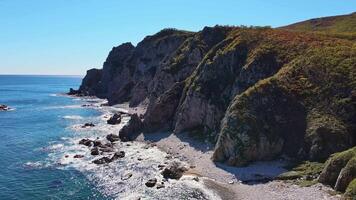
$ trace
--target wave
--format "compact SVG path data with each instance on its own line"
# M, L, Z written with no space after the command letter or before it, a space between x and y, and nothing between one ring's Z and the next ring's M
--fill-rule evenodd
M78 115L67 115L62 117L65 119L71 119L76 120L83 119L83 117Z

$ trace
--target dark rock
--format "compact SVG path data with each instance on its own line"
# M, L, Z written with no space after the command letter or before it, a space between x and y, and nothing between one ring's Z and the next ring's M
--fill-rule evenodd
M99 151L98 147L95 147L91 149L91 155L95 155L93 156L99 155Z
M7 111L11 109L7 106L5 105L1 105L0 103L0 111Z
M74 95L78 94L79 91L72 88L70 88L69 92L66 94L70 95Z
M183 164L180 163L175 161L171 163L162 171L162 173L163 177L167 179L180 179L183 175L184 172L187 171L187 168L181 165Z
M113 125L119 124L121 121L121 114L114 114L111 118L107 120L107 123Z
M103 152L113 152L114 150L114 148L110 147L107 147L103 148L98 149Z
M79 144L84 145L89 147L90 146L91 146L93 141L89 139L83 139L79 141Z
M119 131L119 136L121 140L121 141L126 142L124 141L129 141L133 140L136 135L137 134L142 131L143 127L143 124L141 120L138 116L137 114L133 114L130 119L128 123Z
M116 153L112 156L111 160L117 160L117 159L125 157L125 152L124 151L120 151L118 152L114 152Z
M93 143L94 147L98 147L99 145L99 147L103 146L102 142L99 140L94 140Z
M78 155L78 154L73 157L75 158L83 158L85 156L83 155Z
M81 127L84 128L89 127L93 127L96 126L92 123L86 123Z
M93 163L96 164L101 165L102 164L106 164L112 162L112 160L110 158L106 157L102 157L102 158L94 160Z
M156 185L157 181L157 180L158 179L154 178L149 180L144 184L148 187L154 187Z
M119 136L114 134L110 134L106 136L106 139L111 142L115 142L120 140Z

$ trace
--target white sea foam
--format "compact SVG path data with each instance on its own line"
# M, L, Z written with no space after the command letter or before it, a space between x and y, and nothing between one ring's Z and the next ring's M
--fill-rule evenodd
M113 153L105 153L99 156L92 156L89 148L83 145L79 145L79 141L84 138L94 139L99 138L104 142L108 142L105 138L106 135L112 133L117 134L122 127L128 122L129 117L123 117L121 124L117 125L110 125L105 122L112 114L112 112L121 111L127 111L127 105L115 108L109 107L103 107L97 108L102 111L102 115L90 119L95 123L95 127L91 127L86 129L82 128L82 124L78 124L68 127L76 133L71 137L61 138L60 144L56 143L50 145L49 160L59 168L65 169L70 168L74 168L83 173L91 182L95 184L98 190L105 195L117 199L130 199L134 198L149 199L195 199L194 195L199 194L199 199L220 199L214 192L208 190L203 183L194 181L192 177L188 176L184 176L181 180L164 180L157 165L172 161L166 158L167 154L156 147L145 148L147 144L140 142L129 142L123 143L119 142L114 146L116 150L125 151L125 157L117 160L107 165L95 165L92 161L101 157L106 156L111 157ZM159 182L164 181L165 188L159 189L146 187L145 182L152 178L156 178ZM66 119L82 119L82 116L72 115L62 117ZM122 180L122 177L129 173L133 175L127 180ZM75 155L83 155L83 158L74 158Z
M67 115L62 117L65 119L70 119L77 120L82 119L84 118L78 115Z

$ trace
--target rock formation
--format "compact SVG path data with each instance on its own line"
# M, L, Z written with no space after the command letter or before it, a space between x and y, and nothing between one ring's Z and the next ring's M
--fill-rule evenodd
M93 95L108 99L110 105L129 101L131 107L142 104L149 105L142 121L137 115L133 115L130 121L119 133L120 139L124 141L133 139L135 134L142 131L148 132L170 130L177 134L186 130L204 135L216 143L213 159L233 165L244 165L252 161L273 159L282 154L306 160L325 161L331 154L348 149L356 144L356 52L354 40L338 35L330 35L260 27L234 27L216 26L206 28L196 33L171 29L165 29L154 35L147 37L135 47L131 43L126 43L112 49L102 68L89 70L79 89L69 91L81 95ZM344 184L340 183L340 187L344 188Z

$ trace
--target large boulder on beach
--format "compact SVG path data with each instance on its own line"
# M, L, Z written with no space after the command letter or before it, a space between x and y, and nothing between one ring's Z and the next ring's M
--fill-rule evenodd
M96 164L101 165L102 164L106 164L112 162L112 160L110 158L106 157L102 157L102 158L94 160L93 163Z
M128 123L119 131L119 137L121 140L122 141L129 141L133 140L136 135L143 130L143 123L137 114L133 114L130 119Z
M188 170L182 163L174 161L175 162L170 163L161 173L162 174L164 178L171 179L179 179L183 176L184 172Z
M115 125L120 123L121 121L121 115L119 114L115 114L107 120L107 123L111 125Z

